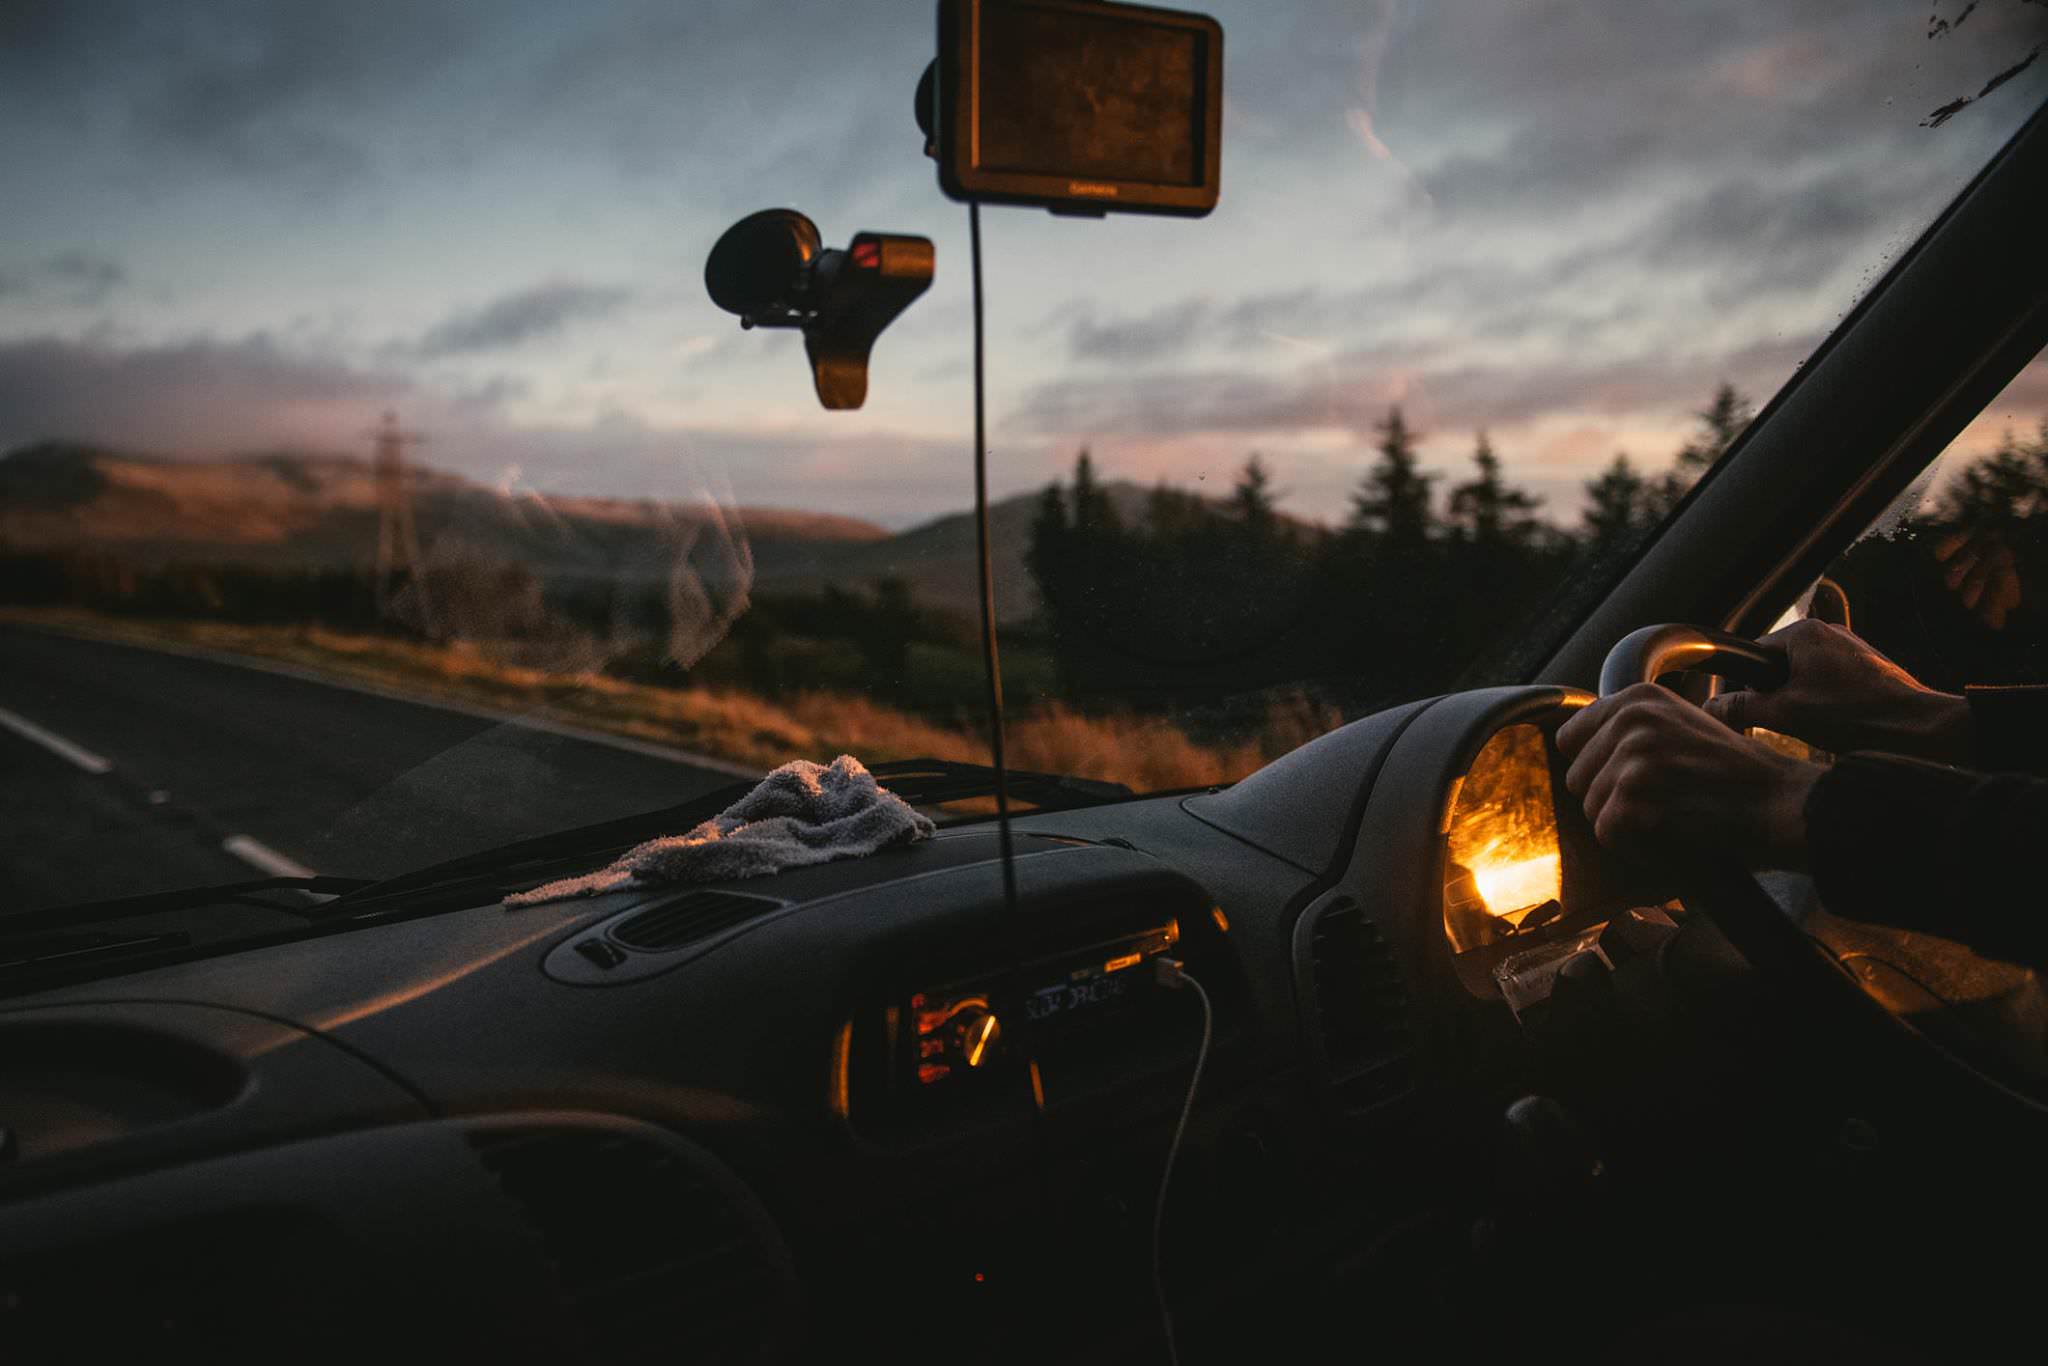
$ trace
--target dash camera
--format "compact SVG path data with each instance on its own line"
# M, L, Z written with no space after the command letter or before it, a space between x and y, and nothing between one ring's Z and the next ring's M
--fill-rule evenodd
M865 400L870 352L881 332L929 287L934 271L934 247L929 238L862 231L843 249L826 249L814 221L792 209L767 209L748 216L729 228L714 245L705 267L705 284L715 305L740 316L742 328L769 327L801 329L820 401L827 410L859 409Z

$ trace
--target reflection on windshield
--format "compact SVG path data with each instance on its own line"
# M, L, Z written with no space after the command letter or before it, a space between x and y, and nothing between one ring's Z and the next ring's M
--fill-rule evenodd
M2041 410L2048 393L2048 358L2037 357L1874 527L1831 565L1823 582L1839 603L1833 613L1921 682L1951 692L1972 685L2048 682L2048 419ZM1812 615L1829 616L1819 596L1807 608Z
M397 31L356 4L47 6L0 45L0 169L16 209L0 259L0 721L0 899L36 904L247 876L255 865L365 876L682 800L795 756L988 760L976 637L965 215L938 192L908 105L933 43L930 7L895 3L476 5L420 0ZM1868 285L2041 101L2048 6L2005 0L1898 13L1857 0L1770 7L1614 0L1554 8L1303 0L1276 26L1267 3L1215 0L1229 48L1222 203L1207 220L1084 222L992 209L988 246L994 559L1012 764L1160 790L1226 783L1375 706L1494 677L1560 590L1598 591ZM703 293L703 255L736 214L786 201L839 243L865 228L933 239L934 285L883 337L866 408L818 411L793 334L737 330ZM1959 516L1938 551L1981 617L2020 614L2031 569L2009 532ZM791 82L792 34L821 58ZM2021 402L2021 432L2048 410L2038 391Z

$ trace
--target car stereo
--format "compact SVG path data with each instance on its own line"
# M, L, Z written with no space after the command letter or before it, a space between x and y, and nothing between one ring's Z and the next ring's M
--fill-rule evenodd
M1142 1008L1157 987L1148 964L1179 942L1179 924L1170 920L1161 925L1074 949L1027 965L1014 974L1005 973L913 991L900 1010L889 1011L904 1090L931 1094L971 1088L978 1078L1001 1077L1029 1060L1044 1061L1125 1012ZM1043 1077L1031 1079L1043 1104Z
M1184 939L1181 919L1145 916L1140 911L1054 952L1038 954L1014 969L990 966L956 975L915 968L895 978L899 984L843 1029L835 1069L835 1106L843 1116L858 1110L860 1126L872 1136L909 1126L1048 1111L1090 1094L1108 1080L1124 1085L1135 1075L1184 1062L1191 1040L1185 1015L1169 1006L1154 963L1179 951Z

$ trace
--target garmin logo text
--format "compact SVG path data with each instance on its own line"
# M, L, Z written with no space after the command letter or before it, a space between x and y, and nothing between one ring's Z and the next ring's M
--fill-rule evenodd
M1076 181L1070 181L1068 188L1068 193L1075 196L1116 197L1119 193L1119 187L1113 184Z

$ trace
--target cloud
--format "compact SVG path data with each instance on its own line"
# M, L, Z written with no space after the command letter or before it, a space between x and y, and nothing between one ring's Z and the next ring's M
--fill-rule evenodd
M931 35L929 12L899 7L893 18L831 0L785 0L770 13L741 0L617 0L568 8L552 0L180 0L10 1L0 7L0 114L22 123L118 130L135 157L131 172L181 177L196 169L331 200L397 173L509 158L529 173L551 156L601 162L644 196L650 179L686 176L701 199L709 183L739 170L804 169L848 180L871 174L879 133L908 143L906 106ZM801 88L833 111L824 121L809 100L756 101L743 91ZM705 147L745 148L741 155L706 157ZM875 75L908 65L894 86Z
M452 61L484 49L495 14L482 7L389 0L279 5L243 0L169 6L136 0L81 6L46 0L26 5L0 55L0 77L32 100L81 115L115 111L136 147L244 175L333 190L360 181L374 166L368 126L429 92Z
M1737 350L1755 338L1784 334L1785 302L1797 316L1848 302L1853 286L1847 273L1875 266L1900 239L1898 222L1873 209L1867 186L1880 174L1915 199L1939 196L1953 174L1915 162L1891 168L1854 162L1731 175L1649 202L1655 211L1513 256L1424 241L1388 268L1362 261L1360 274L1381 270L1381 277L1348 287L1299 286L1264 290L1218 301L1205 294L1160 305L1147 312L1105 317L1089 312L1087 298L1072 300L1061 311L1081 315L1067 330L1073 360L1151 361L1291 350L1329 357L1351 351L1400 349L1408 363L1453 347L1482 356L1521 342L1597 358L1698 347L1702 314L1711 311L1722 347Z
M1932 45L1917 21L1859 0L1832 0L1789 7L1708 6L1679 0L1659 0L1616 13L1569 3L1530 4L1485 17L1460 6L1444 6L1416 25L1399 54L1416 84L1392 83L1392 107L1375 122L1408 132L1456 129L1417 170L1448 214L1601 212L1706 176L1769 175L1813 161L1862 162L1873 171L1864 199L1875 208L1901 197L1883 181L1910 163L1949 160L1960 142L1918 126L1920 113L2010 64L2048 34L2048 6L2013 4ZM2008 93L2007 127L2040 95L2039 81ZM1496 121L1509 108L1520 117Z
M1698 193L1672 201L1632 242L1632 260L1656 272L1690 271L1706 282L1708 302L1717 307L1768 295L1839 296L1838 277L1846 269L1874 266L1898 235L1898 224L1873 210L1868 186L1879 175L1915 201L1934 196L1954 179L1946 168L1910 162L1891 166L1848 163L1799 177L1772 177L1754 172L1727 177Z
M627 289L564 281L547 283L507 294L477 308L456 313L423 333L412 349L427 356L461 355L510 347L561 332L572 324L613 314L632 297Z
M730 484L743 504L837 510L893 524L959 510L973 497L966 442L868 428L755 431L647 422L630 412L612 411L584 424L524 425L506 420L502 404L522 393L518 380L500 380L448 391L391 370L359 367L336 357L294 350L263 334L232 340L204 338L134 348L52 336L0 342L0 453L44 439L71 439L158 455L215 456L270 450L367 451L367 434L384 409L431 437L430 464L494 483L515 463L533 486L555 492L634 498L690 498L714 477ZM1006 469L1024 468L1034 453L1011 451Z
M1765 342L1727 354L1671 353L1600 362L1565 359L1523 363L1460 363L1442 354L1394 349L1354 352L1273 376L1225 370L1187 371L1107 380L1067 378L1029 389L1003 423L1008 430L1055 439L1257 436L1338 430L1367 441L1390 405L1401 404L1425 429L1462 432L1585 415L1611 419L1661 413L1688 414L1725 378L1759 398L1775 391L1808 354L1809 339Z
M403 401L414 391L409 380L290 352L260 333L234 342L205 339L127 349L51 336L0 343L0 450L41 439L73 437L156 451L218 451L224 445L246 448L307 443L331 447L336 434L351 435L382 407Z
M87 307L98 305L129 280L126 269L116 260L86 251L74 249L55 254L22 270L0 272L0 297Z
M1417 266L1399 275L1348 289L1294 288L1248 295L1216 311L1216 340L1233 349L1257 349L1278 340L1304 340L1340 351L1366 340L1378 345L1441 334L1447 324L1468 339L1520 335L1542 322L1560 324L1585 309L1587 275L1617 259L1617 253L1597 245L1525 265L1457 258Z
M1176 354L1195 344L1212 308L1204 298L1192 298L1165 305L1144 315L1099 320L1090 312L1076 318L1068 328L1069 355L1078 360L1109 360L1135 364Z

